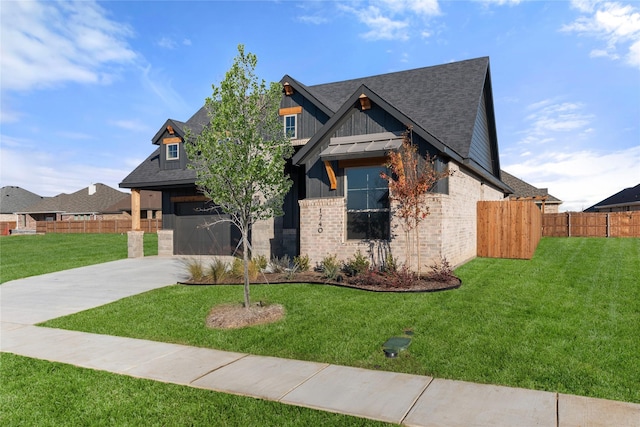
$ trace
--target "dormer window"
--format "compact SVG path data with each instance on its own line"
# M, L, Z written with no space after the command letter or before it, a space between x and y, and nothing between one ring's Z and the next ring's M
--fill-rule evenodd
M177 143L166 144L166 159L169 160L175 160L179 159L179 144Z
M297 139L297 124L296 115L285 115L284 118L284 130L285 136L291 139Z

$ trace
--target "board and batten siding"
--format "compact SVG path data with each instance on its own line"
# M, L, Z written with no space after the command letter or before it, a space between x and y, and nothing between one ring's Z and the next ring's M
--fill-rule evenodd
M280 108L302 107L302 113L297 115L297 139L306 139L310 138L328 121L329 117L312 103L301 95L301 94L297 92L292 95L283 97Z
M469 157L474 160L486 170L492 173L494 172L494 165L492 159L491 139L488 124L488 120L486 106L486 93L483 93L482 100L478 109L477 115L473 131L469 154Z

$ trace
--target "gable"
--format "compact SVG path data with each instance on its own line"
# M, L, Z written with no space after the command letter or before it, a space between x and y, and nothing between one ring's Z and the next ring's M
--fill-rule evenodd
M307 87L315 99L322 99L324 104L335 112L325 124L293 158L294 165L305 164L308 172L319 153L327 147L329 138L411 129L427 144L426 150L446 161L452 159L484 182L489 183L504 192L511 192L507 185L501 182L496 129L488 58L481 58L436 66ZM358 111L358 98L363 95L369 99L372 105L370 110Z
M302 91L300 87L292 86L293 93L282 97L280 112L281 117L291 114L295 114L297 123L297 140L307 140L317 133L328 120L329 116L326 109L316 100L312 99Z
M468 157L485 170L493 175L498 176L500 168L495 135L495 129L490 128L494 122L491 118L487 101L487 90L482 93L482 98L478 106L475 123L474 123Z

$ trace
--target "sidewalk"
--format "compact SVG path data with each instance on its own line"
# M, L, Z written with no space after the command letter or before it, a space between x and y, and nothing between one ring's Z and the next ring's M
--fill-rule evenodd
M94 307L131 295L175 283L179 278L181 270L178 260L168 258L150 257L141 259L130 259L5 283L0 286L1 327L0 332L0 351L126 375L270 400L290 404L412 426L617 426L640 427L640 405L636 404L514 388L437 379L430 377L369 370L327 364L258 356L142 340L38 327L34 323Z

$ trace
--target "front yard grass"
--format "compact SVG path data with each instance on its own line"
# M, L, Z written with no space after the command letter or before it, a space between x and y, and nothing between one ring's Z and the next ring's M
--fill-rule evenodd
M9 426L181 426L335 426L383 426L389 424L256 399L226 394L200 389L142 379L27 358L2 352L0 359L0 425Z
M475 259L455 271L464 283L460 289L445 292L409 294L375 293L323 285L251 285L252 300L284 304L287 314L282 322L236 330L211 330L204 325L208 311L217 304L242 301L242 286L172 286L125 299L99 308L46 322L46 326L200 346L232 351L322 362L551 391L640 403L640 239L543 238L532 260ZM382 343L408 329L414 332L411 346L396 359L386 359L381 349Z
M42 235L21 235L0 237L0 283L16 279L100 263L122 259L128 257L127 234L75 234L53 233ZM157 255L157 234L151 233L144 233L144 255Z

